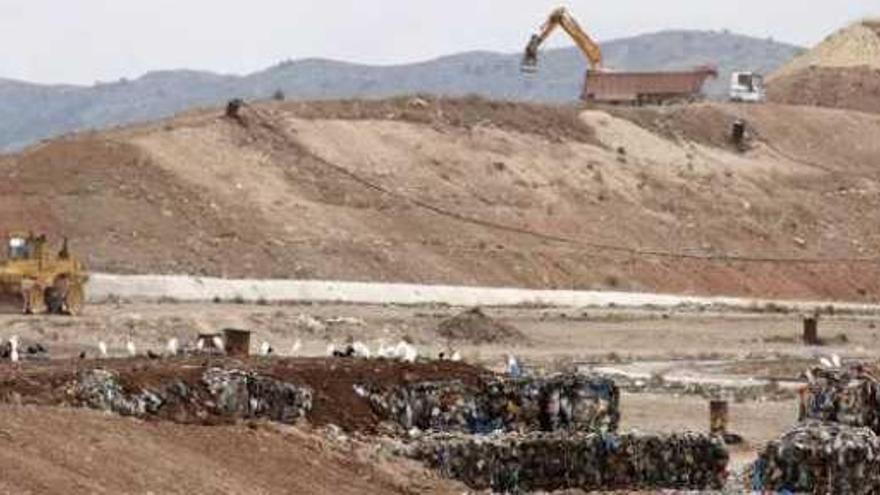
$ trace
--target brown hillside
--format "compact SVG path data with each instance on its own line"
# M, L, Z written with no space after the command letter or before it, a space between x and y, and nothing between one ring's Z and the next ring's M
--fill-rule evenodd
M578 113L573 109L463 100L398 100L372 102L274 103L245 108L242 123L222 116L219 110L196 112L157 124L59 139L0 160L0 225L69 235L94 269L127 273L189 273L244 277L282 277L500 285L557 288L607 288L713 294L874 299L880 292L880 269L866 262L783 263L764 260L730 261L725 256L757 258L860 258L877 256L878 161L880 157L880 116L774 105L747 107L710 104L668 109ZM755 149L741 156L726 145L726 133L733 118L744 115L760 139Z

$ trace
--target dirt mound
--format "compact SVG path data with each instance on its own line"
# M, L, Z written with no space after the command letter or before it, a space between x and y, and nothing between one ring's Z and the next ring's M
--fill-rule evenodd
M0 492L20 494L119 494L123 493L212 494L306 493L319 495L354 494L462 493L466 489L438 478L436 474L409 462L402 462L386 454L376 453L375 447L351 439L341 442L316 431L260 424L201 427L164 422L151 424L90 410L47 407L17 407L0 405L0 421L3 425L4 447L0 449Z
M580 107L576 105L558 105L496 101L477 96L453 98L423 95L414 97L400 97L381 100L341 100L287 103L281 107L301 118L319 119L374 120L396 120L442 127L453 127L471 129L479 127L496 128L541 136L555 141L572 140L588 143L596 143L592 129L579 119Z
M485 314L481 308L475 307L443 321L437 326L437 333L440 337L454 341L466 342L472 344L513 343L522 343L528 340L526 336L513 326L497 321Z
M880 113L880 68L862 67L831 68L826 67L810 67L776 79L768 88L768 97L771 101L788 104L850 109L862 111Z
M820 44L791 61L769 77L770 81L813 67L859 67L864 66L880 70L880 20L865 20L853 24L830 35Z
M768 100L778 103L852 109L861 111L880 112L880 20L865 20L849 26L833 34L811 50L796 58L768 78Z

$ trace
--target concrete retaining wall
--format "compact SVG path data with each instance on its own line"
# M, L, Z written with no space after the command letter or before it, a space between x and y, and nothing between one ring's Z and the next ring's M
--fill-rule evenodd
M87 290L89 302L101 302L116 297L133 300L158 300L166 298L187 302L210 301L216 299L229 300L281 302L285 301L357 303L362 304L424 304L439 303L457 306L510 306L531 304L564 307L609 306L641 307L645 306L674 307L682 305L715 306L749 309L761 308L774 304L799 311L811 311L816 308L827 307L829 302L778 301L743 298L681 296L660 294L593 291L541 290L480 287L305 280L240 280L167 275L117 275L96 273L91 275ZM833 303L836 310L859 312L880 312L880 306L851 303Z

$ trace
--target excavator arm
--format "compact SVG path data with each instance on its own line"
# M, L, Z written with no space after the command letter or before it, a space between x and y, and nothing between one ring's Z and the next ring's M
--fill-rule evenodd
M526 48L522 62L522 71L527 72L533 72L537 70L539 48L554 31L557 27L561 27L572 39L584 54L589 62L591 70L602 71L602 56L600 48L580 26L577 22L563 6L554 10L537 33L533 34Z

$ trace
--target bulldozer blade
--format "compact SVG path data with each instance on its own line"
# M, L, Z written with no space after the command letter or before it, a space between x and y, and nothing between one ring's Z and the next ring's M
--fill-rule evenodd
M4 292L0 292L0 314L19 314L23 313L24 303L23 297L19 294Z

